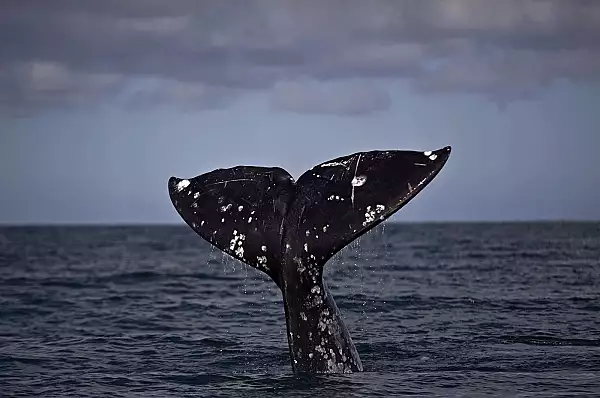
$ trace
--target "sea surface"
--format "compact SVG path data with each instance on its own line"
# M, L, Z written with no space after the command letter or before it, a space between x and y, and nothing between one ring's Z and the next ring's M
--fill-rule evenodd
M387 397L392 396L501 397L600 396L600 223L411 224L388 223L343 250L326 265L325 277L360 354L366 372L344 375L297 375L291 374L281 294L267 277L212 248L186 226L112 227L0 227L0 396L81 397Z

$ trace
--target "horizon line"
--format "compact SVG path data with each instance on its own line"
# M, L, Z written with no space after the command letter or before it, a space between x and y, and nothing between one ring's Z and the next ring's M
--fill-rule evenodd
M122 222L118 221L116 222L24 222L10 223L0 222L0 228L21 227L180 227L184 227L188 224L181 222ZM563 219L557 218L555 219L515 219L493 220L488 219L474 220L402 220L386 221L381 224L524 224L557 223L600 223L600 219Z

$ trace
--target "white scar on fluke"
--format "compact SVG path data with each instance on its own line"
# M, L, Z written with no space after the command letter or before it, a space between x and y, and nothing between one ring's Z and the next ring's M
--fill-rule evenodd
M267 274L282 291L291 365L294 372L327 373L349 373L363 370L363 365L331 294L323 280L323 270L328 260L344 247L389 217L409 202L431 182L444 166L450 154L450 147L434 151L377 151L361 152L328 161L314 167L295 180L283 169L276 167L241 166L215 170L190 179L171 178L168 185L171 201L182 218L205 240L237 259Z
M356 163L354 174L353 178L351 182L352 189L351 198L352 206L354 209L354 203L355 187L363 184L358 185L355 185L355 181L358 184L358 181L356 176L358 169L359 164L361 159L362 153L358 155L358 159ZM366 177L364 177L364 181L366 181Z

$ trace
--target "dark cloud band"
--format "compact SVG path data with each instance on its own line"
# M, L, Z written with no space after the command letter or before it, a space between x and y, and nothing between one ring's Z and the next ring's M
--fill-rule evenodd
M254 90L272 90L272 105L278 108L308 112L347 114L364 114L389 107L389 97L377 86L369 87L369 79L386 78L407 79L417 91L431 93L476 93L495 99L509 100L534 94L556 80L591 81L600 79L600 2L580 0L517 0L359 1L355 0L305 1L160 1L156 0L102 1L7 1L0 6L0 105L4 111L21 111L79 103L92 103L111 98L131 84L131 78L149 78L156 82L129 99L134 105L179 104L200 109L227 105L238 95ZM323 90L356 97L340 102L337 95L323 96ZM296 82L309 81L310 86L302 87ZM358 89L354 79L364 79Z

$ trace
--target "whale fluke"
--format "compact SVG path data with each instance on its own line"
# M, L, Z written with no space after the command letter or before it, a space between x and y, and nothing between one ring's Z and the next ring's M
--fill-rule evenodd
M405 205L433 180L445 164L451 152L450 146L436 151L377 151L361 152L324 162L307 171L295 182L290 174L278 167L237 166L232 168L220 169L189 179L171 177L168 184L170 197L176 209L185 222L200 236L223 251L270 276L283 293L292 366L295 371L318 372L349 372L362 370L361 362L333 299L322 279L324 264L339 250L389 217Z
M169 182L170 197L179 214L194 231L210 243L234 257L266 273L280 286L279 273L279 265L282 261L281 244L283 235L282 230L288 205L295 192L294 179L282 168L272 168L239 166L226 169L219 169L188 180L183 180L172 177Z

